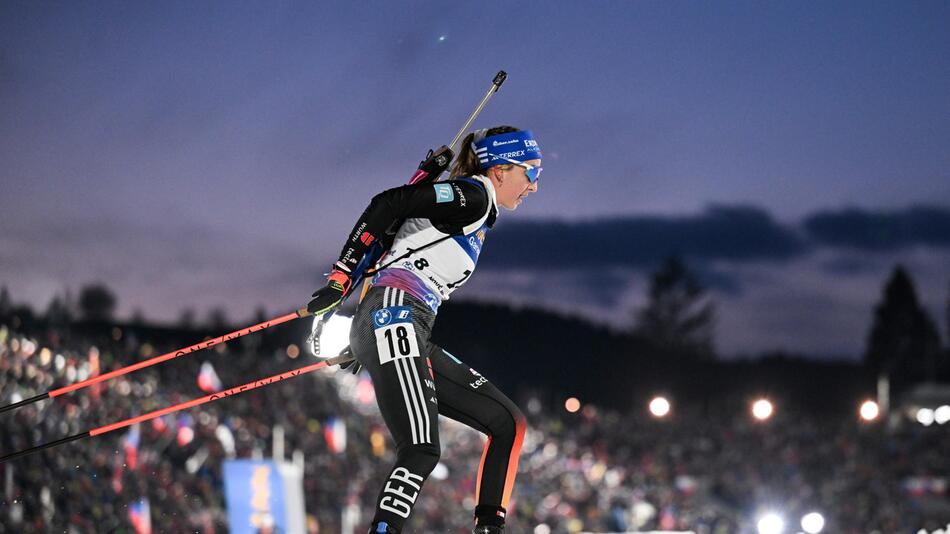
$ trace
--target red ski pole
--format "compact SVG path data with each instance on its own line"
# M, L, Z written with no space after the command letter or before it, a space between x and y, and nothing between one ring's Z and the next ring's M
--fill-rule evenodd
M229 341L302 317L311 315L305 307L296 311L205 341L174 351L154 357L126 367L120 368L104 374L41 394L10 405L0 407L0 413L15 409L42 400L55 397L133 372L178 357L183 356Z
M325 367L339 364L352 359L349 355L341 355L317 363L258 380L226 390L199 398L130 418L111 424L99 427L54 441L32 447L0 457L0 464L36 452L87 437L100 435L169 414L234 395L318 370Z

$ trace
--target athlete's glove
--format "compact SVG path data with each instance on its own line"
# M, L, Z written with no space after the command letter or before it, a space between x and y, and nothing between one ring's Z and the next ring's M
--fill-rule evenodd
M309 303L307 307L308 312L317 315L321 315L331 310L339 304L347 293L351 284L351 277L345 272L335 268L328 277L328 281L326 286L315 291L312 296L313 298Z
M362 369L362 365L359 361L355 359L355 355L353 355L351 347L348 346L340 352L340 357L345 355L353 359L339 364L340 369L347 370L353 374L358 375Z

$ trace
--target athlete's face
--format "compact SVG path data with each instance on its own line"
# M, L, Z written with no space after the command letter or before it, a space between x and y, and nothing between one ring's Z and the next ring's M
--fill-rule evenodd
M525 168L517 165L493 166L490 175L495 186L497 202L503 207L509 210L515 210L529 194L537 191L539 186L539 180L532 183L527 176ZM527 160L523 163L536 167L540 165L541 159Z

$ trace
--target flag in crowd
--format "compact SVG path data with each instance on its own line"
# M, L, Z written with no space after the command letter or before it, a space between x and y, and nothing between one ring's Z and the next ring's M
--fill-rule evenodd
M335 416L331 416L324 426L324 436L330 451L334 453L342 453L346 448L346 426L344 420Z
M141 433L140 424L137 423L132 425L129 431L123 438L123 446L125 454L126 464L130 470L136 470L138 459L138 449L141 438Z
M189 444L194 438L193 421L194 423L193 417L186 413L179 415L177 422L177 429L176 440L179 446L183 447Z
M129 519L135 530L136 534L152 534L149 499L142 498L128 506Z
M215 393L222 390L222 383L213 366L210 362L205 361L201 365L197 379L197 383L200 389L207 393Z

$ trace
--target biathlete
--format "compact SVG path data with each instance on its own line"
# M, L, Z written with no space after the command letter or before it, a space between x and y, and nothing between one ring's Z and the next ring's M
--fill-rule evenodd
M348 293L357 268L371 246L393 225L402 220L383 265L372 277L371 286L357 307L350 334L350 346L355 359L354 372L364 366L372 377L379 409L396 445L396 461L377 498L370 534L401 533L425 481L440 459L438 414L461 422L489 436L479 467L474 515L476 534L502 534L526 426L525 417L515 404L483 376L429 340L439 306L470 277L476 265L486 234L498 217L497 205L512 211L539 186L541 151L531 132L507 126L472 132L465 138L448 181L401 186L376 195L356 223L324 287L315 292L307 310L318 315L335 308Z

